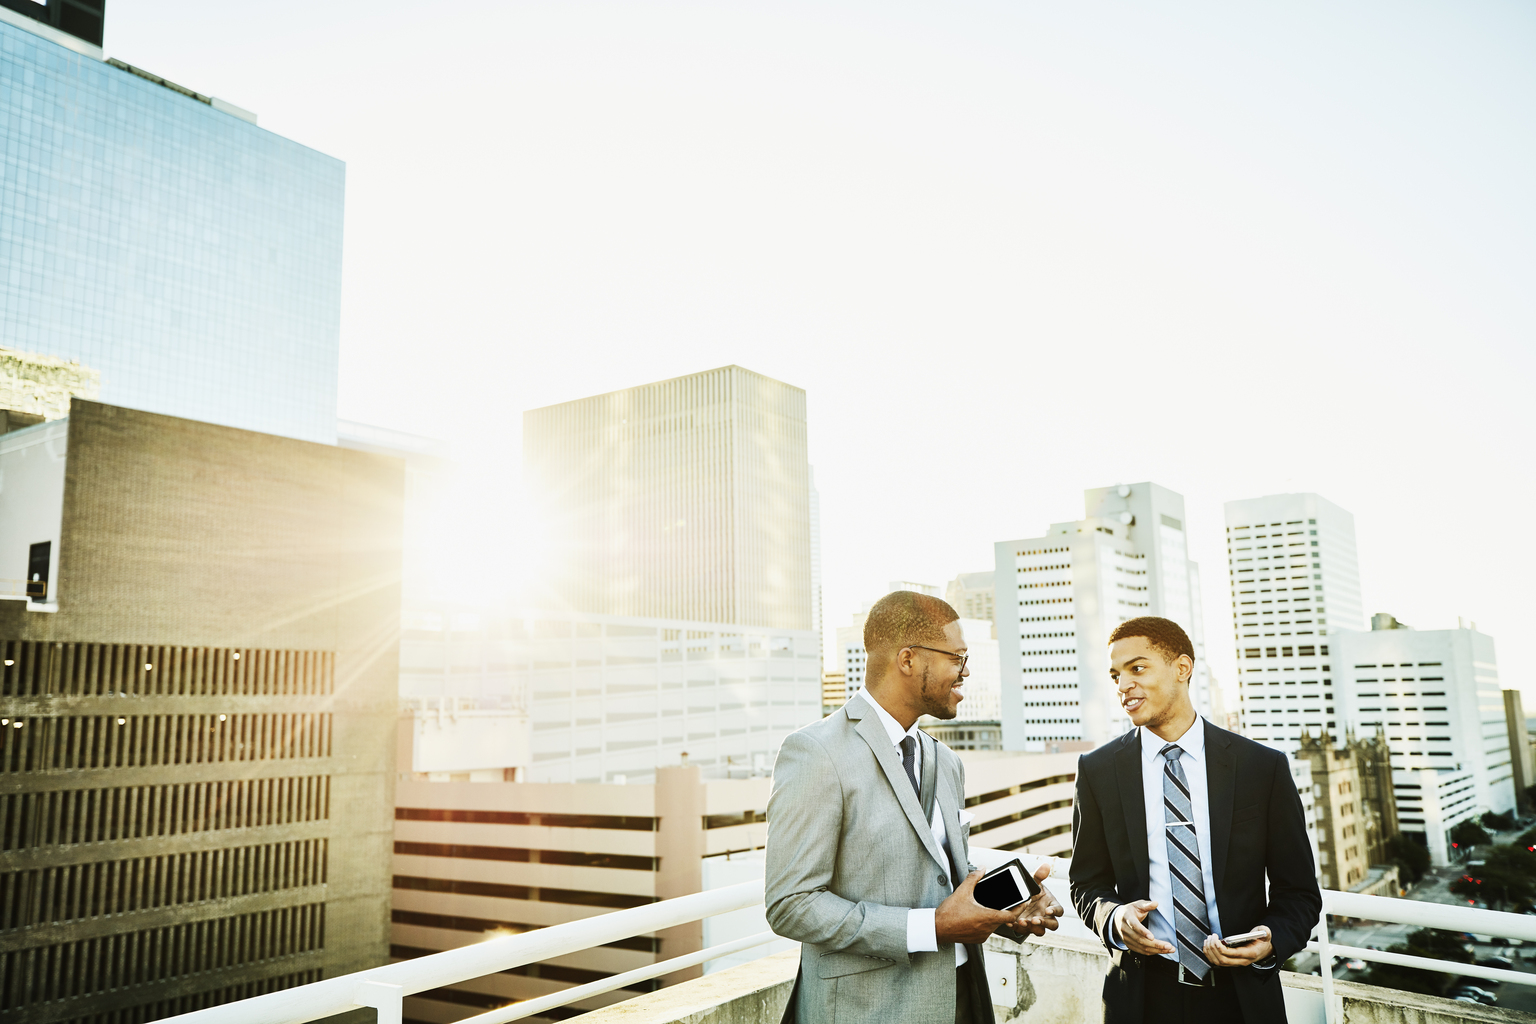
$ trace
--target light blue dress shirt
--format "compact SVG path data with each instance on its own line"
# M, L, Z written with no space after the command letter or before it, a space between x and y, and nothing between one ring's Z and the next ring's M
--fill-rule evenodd
M1159 906L1148 915L1145 924L1156 939L1176 946L1176 938L1172 918L1173 907L1167 850L1163 787L1165 759L1160 752L1169 743L1143 726L1141 734L1142 783L1146 821L1146 837L1149 862L1149 899ZM1196 828L1208 920L1212 932L1221 936L1219 913L1216 903L1210 835L1209 794L1206 765L1204 719L1197 714L1191 727L1174 742L1182 748L1179 761L1188 782ZM1130 912L1123 906L1117 910L1111 937L1119 948L1126 948L1118 936L1119 916ZM1177 962L1177 953L1166 953L1164 958Z

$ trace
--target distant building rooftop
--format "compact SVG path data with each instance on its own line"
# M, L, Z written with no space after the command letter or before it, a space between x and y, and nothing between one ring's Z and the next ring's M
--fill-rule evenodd
M98 47L102 46L105 0L51 0L47 5L30 0L0 0L0 8L8 9L52 28Z

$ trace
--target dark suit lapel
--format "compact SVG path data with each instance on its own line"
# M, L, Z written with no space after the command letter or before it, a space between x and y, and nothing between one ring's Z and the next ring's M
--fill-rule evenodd
M1143 898L1150 887L1149 855L1147 845L1147 828L1141 752L1141 740L1139 730L1134 730L1127 735L1115 757L1116 775L1131 851L1142 885L1141 891Z
M925 848L938 866L948 870L948 865L933 836L931 829L923 819L921 806L889 736L879 718L872 711L856 720L855 730L868 745L885 775L901 807Z
M1230 735L1207 721L1204 725L1207 779L1213 880L1218 894L1222 891L1222 882L1229 847L1235 790L1235 759L1230 748Z

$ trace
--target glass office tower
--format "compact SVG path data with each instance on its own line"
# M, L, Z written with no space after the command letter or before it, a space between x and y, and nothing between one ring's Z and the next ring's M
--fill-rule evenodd
M115 61L97 60L95 47L51 39L47 27L29 31L26 20L1 10L0 72L0 346L75 360L100 372L102 402L325 443L335 443L344 179L344 163L257 127L251 114Z

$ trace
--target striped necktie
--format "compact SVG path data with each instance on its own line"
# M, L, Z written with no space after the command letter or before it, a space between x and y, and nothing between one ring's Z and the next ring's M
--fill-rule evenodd
M1173 903L1178 961L1187 971L1202 980L1211 968L1203 953L1203 942L1210 933L1200 856L1189 786L1179 761L1182 750L1177 744L1168 744L1159 752L1165 760L1163 783L1166 841Z

